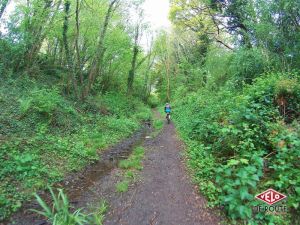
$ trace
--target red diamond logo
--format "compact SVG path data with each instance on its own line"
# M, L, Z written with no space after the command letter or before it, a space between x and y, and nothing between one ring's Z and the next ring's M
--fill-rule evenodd
M285 195L278 192L272 189L269 189L265 191L257 195L256 194L256 198L270 205L272 205L286 198L286 196Z

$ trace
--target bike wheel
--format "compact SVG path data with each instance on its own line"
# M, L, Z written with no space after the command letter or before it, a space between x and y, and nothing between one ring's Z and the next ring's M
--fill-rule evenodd
M170 115L168 113L167 118L167 123L170 124Z

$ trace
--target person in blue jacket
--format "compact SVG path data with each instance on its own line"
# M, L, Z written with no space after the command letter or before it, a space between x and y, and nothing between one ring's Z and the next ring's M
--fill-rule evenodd
M170 113L171 111L171 107L169 103L166 103L165 110L166 113Z
M171 107L169 103L166 103L165 110L166 114L167 113L166 117L167 119L171 119L170 118L169 114L170 116L171 111ZM169 118L168 117L169 115Z

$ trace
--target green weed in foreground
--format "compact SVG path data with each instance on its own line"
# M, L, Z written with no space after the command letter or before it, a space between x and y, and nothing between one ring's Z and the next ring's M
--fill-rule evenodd
M164 121L162 119L158 118L154 118L154 120L153 124L154 130L151 135L152 138L156 137L160 132L162 129L164 125Z
M105 214L107 212L108 208L108 203L105 201L101 201L100 204L95 211L94 217L95 223L95 225L102 225L104 220Z
M138 147L136 148L135 148L132 154L129 158L125 160L121 160L119 163L119 167L123 169L128 169L141 170L142 168L142 166L141 161L144 155L144 149L142 147Z
M159 120L155 120L154 123L154 128L157 130L161 130L163 128L164 122L162 120L158 119Z
M141 170L143 169L142 164L142 160L144 156L144 148L142 147L138 147L136 148L135 148L129 158L125 160L121 160L119 163L119 167L123 170L123 175L125 178L124 180L116 184L116 188L117 192L126 192L128 191L128 187L131 181L136 179L136 171Z
M82 212L82 209L79 209L73 212L71 211L71 207L69 201L67 197L64 193L62 189L58 189L58 194L56 195L50 187L49 190L52 197L53 203L52 201L52 206L47 205L41 198L39 195L35 194L36 199L39 204L42 208L42 211L37 210L31 210L47 218L49 222L53 225L103 225L104 214L107 208L107 204L103 201L96 213L86 214Z
M122 192L127 192L128 190L129 185L129 181L127 180L123 180L125 181L122 181L116 184L116 188L117 192L124 193Z
M127 178L135 180L136 178L136 174L132 171L127 171L124 176L126 177L124 178Z

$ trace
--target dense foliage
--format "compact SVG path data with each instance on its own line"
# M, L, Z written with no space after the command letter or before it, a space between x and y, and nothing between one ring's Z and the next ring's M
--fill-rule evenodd
M188 154L190 166L195 174L195 180L200 186L200 190L207 195L213 205L221 205L232 219L241 219L254 222L266 221L283 224L286 220L260 214L252 215L252 206L259 205L254 199L255 195L271 187L290 196L287 201L292 216L296 217L299 213L299 175L299 151L300 147L299 132L299 124L295 121L287 125L277 103L280 93L286 93L285 97L292 96L289 100L290 114L286 113L286 120L291 121L299 116L292 113L299 109L300 96L299 76L291 74L265 74L263 78L258 78L253 85L245 87L242 92L235 92L225 87L216 94L203 90L190 93L186 98L174 101L176 112L173 117L177 121L178 129L189 146ZM291 86L285 85L293 82ZM183 94L180 90L178 95Z
M139 121L150 119L150 110L136 98L128 97L115 93L110 93L100 96L96 96L81 105L66 99L59 94L57 89L49 87L42 87L40 83L29 80L20 79L11 84L11 81L1 85L1 120L0 172L1 186L0 190L1 208L0 218L6 217L10 212L15 210L21 206L21 202L31 196L32 192L62 179L65 174L74 170L78 170L91 161L98 159L98 151L108 146L122 138L129 136L132 132L140 127Z

